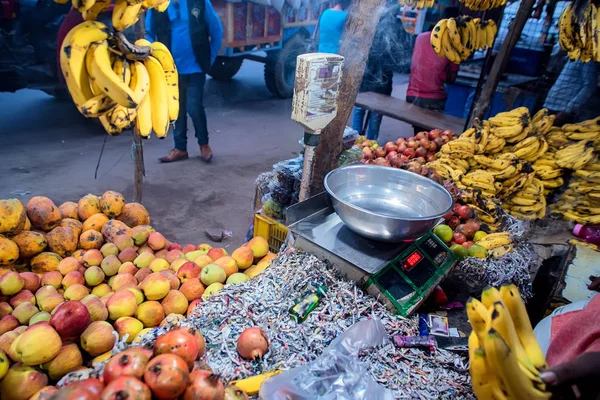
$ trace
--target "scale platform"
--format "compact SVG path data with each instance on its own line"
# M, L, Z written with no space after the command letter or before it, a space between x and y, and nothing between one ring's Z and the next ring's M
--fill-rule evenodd
M368 292L378 297L390 310L399 312L402 316L408 316L422 303L454 266L457 260L453 253L433 234L429 233L414 241L397 244L378 242L362 237L347 228L333 209L326 193L322 193L286 209L286 220L291 231L295 238L295 247L310 252L323 259L329 260L342 276L357 282Z

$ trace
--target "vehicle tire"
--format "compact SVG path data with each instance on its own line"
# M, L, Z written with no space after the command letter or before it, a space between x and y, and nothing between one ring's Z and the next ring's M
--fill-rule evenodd
M280 98L291 98L293 94L296 64L296 59L298 55L307 53L309 49L310 41L307 34L300 32L285 42L282 49L278 51L271 51L267 53L267 58L265 63L264 74L265 82L268 89L272 94Z
M232 79L240 69L244 60L242 57L228 57L221 56L217 57L208 74L214 79L218 81L226 81Z

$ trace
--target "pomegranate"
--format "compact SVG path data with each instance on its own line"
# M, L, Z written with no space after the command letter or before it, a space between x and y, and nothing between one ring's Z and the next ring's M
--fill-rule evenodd
M395 157L390 160L391 165L394 167L398 168L402 168L404 164L404 160L400 157Z
M87 390L79 385L72 384L62 388L53 394L49 397L53 399L68 400L92 400L97 399L99 395L93 393Z
M155 355L171 353L180 356L191 369L194 362L197 358L199 354L198 343L196 338L189 328L179 328L171 331L161 336L159 336L155 343L154 350Z
M424 148L427 149L429 148L430 142L428 138L425 137L419 140L419 145Z
M415 149L420 146L419 145L418 141L414 140L409 140L407 143L407 147L410 148Z
M474 243L473 241L465 241L462 245L465 249L469 249Z
M453 135L453 131L451 130L445 130L440 134L448 137L452 137Z
M118 377L121 376L132 376L141 379L144 374L145 369L149 361L149 357L134 347L124 351L112 357L105 365L103 375L105 384L108 384Z
M450 140L451 139L447 136L441 136L442 142L442 144L445 144L449 142Z
M244 391L233 385L229 385L225 387L224 394L224 400L248 400L249 398L247 394Z
M439 137L435 139L434 138L433 142L436 146L439 150L445 142L444 142L442 138Z
M429 153L426 157L426 161L429 162L435 161L436 160L436 156L433 154Z
M390 166L390 164L386 159L382 157L379 157L375 159L373 163L376 165L385 166Z
M398 146L393 142L389 141L391 142L387 142L384 146L385 151L389 153L389 152L396 151Z
M465 219L465 220L470 218L473 216L473 212L470 207L466 206L468 205L463 205L457 210L457 214L458 214L460 218Z
M430 140L434 140L437 138L439 138L442 131L439 129L432 129L428 134L428 136Z
M135 377L129 376L122 376L117 378L105 387L100 397L101 400L151 400L152 394L148 386Z
M445 221L449 221L454 215L453 211L449 211L448 213L443 216L443 217Z
M427 150L423 147L419 147L415 150L415 154L419 157L426 157L427 155Z
M419 164L424 164L425 162L425 158L420 156L419 156L415 158L415 161Z
M263 330L257 327L253 327L244 330L238 339L237 346L237 351L242 358L253 360L262 358L264 354L268 351L269 345L268 337Z
M437 144L433 141L430 141L428 150L435 153L436 152L438 148Z
M148 365L144 374L144 380L156 398L160 400L164 400L175 399L185 391L189 381L189 368L184 359L175 354L160 354L151 360Z
M385 158L389 161L390 160L393 158L398 156L398 155L397 151L390 151L386 156Z
M378 149L375 149L374 153L376 157L385 157L386 153L386 150L384 148L380 147L376 148Z
M472 239L476 231L473 225L471 224L460 224L456 227L455 231L459 233L462 233L466 238L467 239Z
M363 153L363 157L367 159L373 159L375 156L373 152L370 148L366 147L362 149Z
M364 140L362 144L364 148L365 147L370 147L372 145L373 141L366 139L368 140Z
M458 203L455 203L453 206L453 211L456 215L457 214L459 210L462 205Z
M86 390L94 395L94 398L98 398L103 390L105 385L99 379L91 378L72 383L68 386L76 385Z
M450 226L450 228L454 229L460 224L460 220L457 216L453 216L448 222L448 226Z
M399 146L403 144L405 144L406 140L405 138L398 138L396 141L396 145Z
M403 153L403 155L409 158L414 158L415 156L415 150L412 148L407 148Z
M183 396L183 400L209 400L224 399L224 386L219 375L216 375L209 371L201 370L195 370L189 375L190 382Z
M428 132L422 131L420 132L419 132L415 135L415 139L418 140L425 138L427 135L428 137Z
M475 219L471 218L469 218L465 223L465 225L472 227L472 229L476 232L480 230L480 224Z

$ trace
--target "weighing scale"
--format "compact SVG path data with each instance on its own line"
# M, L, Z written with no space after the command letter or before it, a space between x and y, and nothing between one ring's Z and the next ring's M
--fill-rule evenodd
M369 293L375 296L392 311L408 316L425 300L456 263L456 257L431 231L414 241L398 244L377 242L358 235L345 226L333 209L327 192L307 199L308 186L314 165L314 147L318 145L320 132L333 120L337 113L337 102L344 58L336 54L312 53L298 56L292 110L292 119L302 125L305 131L304 138L305 147L303 173L300 194L300 202L286 209L286 223L295 237L295 247L313 253L319 258L329 260L342 276L357 282Z
M333 266L343 277L355 281L369 293L375 296L389 309L406 317L412 314L456 264L457 258L437 236L430 232L413 241L397 244L378 242L363 237L353 232L342 222L333 209L327 193L324 192L288 208L286 214L286 221L295 239L294 246L331 262Z

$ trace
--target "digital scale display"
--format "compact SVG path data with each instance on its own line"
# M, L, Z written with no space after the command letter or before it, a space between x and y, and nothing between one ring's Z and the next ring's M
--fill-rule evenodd
M419 252L415 250L415 251L406 258L402 265L405 270L409 271L423 259L423 255Z

